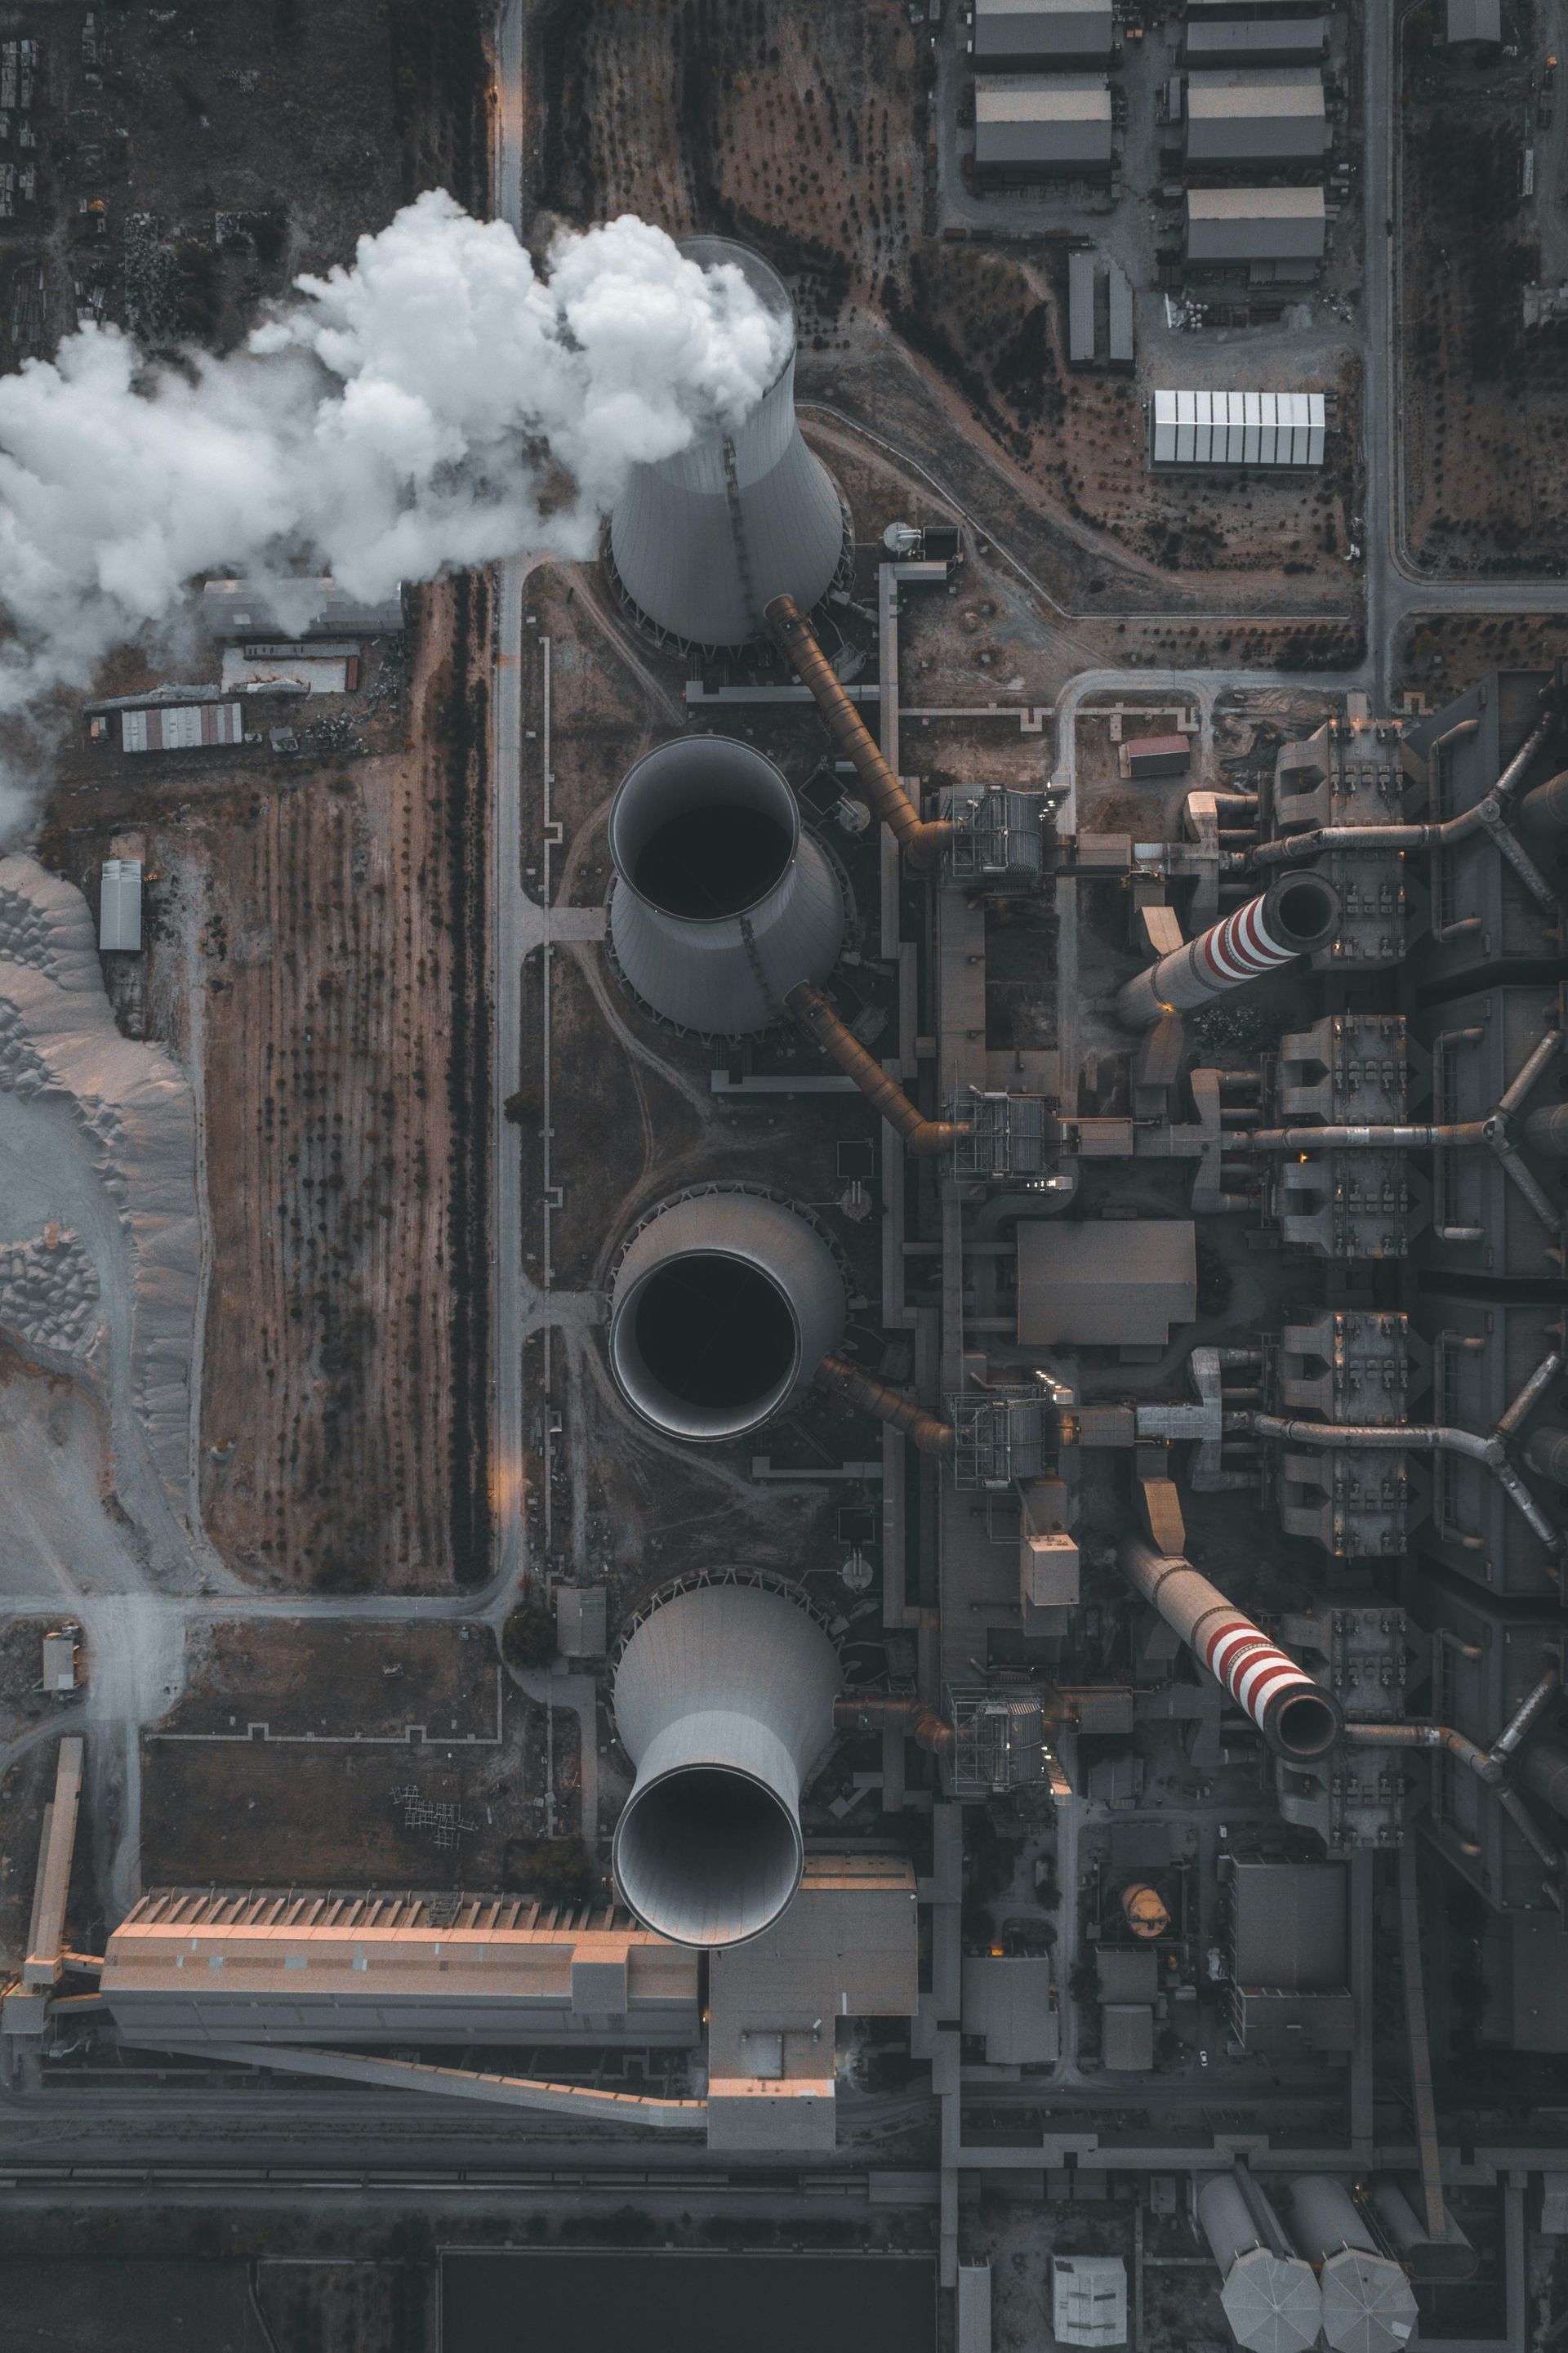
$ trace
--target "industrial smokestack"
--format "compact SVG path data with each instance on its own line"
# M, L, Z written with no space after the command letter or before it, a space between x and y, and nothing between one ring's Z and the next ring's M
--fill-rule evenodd
M1319 2284L1309 2263L1288 2251L1284 2233L1257 2183L1231 2171L1205 2178L1196 2193L1196 2215L1223 2278L1221 2303L1237 2344L1247 2353L1304 2353L1318 2342L1321 2314Z
M1320 2269L1323 2337L1335 2353L1405 2353L1419 2316L1410 2283L1401 2267L1380 2251L1343 2183L1327 2175L1310 2175L1294 2179L1288 2190L1291 2234L1301 2253Z
M785 591L807 612L829 588L846 552L847 522L837 491L801 438L794 406L795 339L791 300L778 274L756 254L722 237L684 239L679 251L706 270L726 263L736 266L765 309L789 324L786 353L773 381L742 424L728 432L720 425L677 454L637 468L611 512L610 557L622 591L640 617L662 635L689 647L738 647L763 634L765 602Z
M708 1191L679 1200L654 1216L633 1238L613 1279L609 1345L611 1370L626 1400L658 1431L680 1439L716 1442L744 1436L784 1409L842 1337L847 1310L844 1284L830 1248L804 1214L764 1195L738 1188Z
M1124 985L1117 998L1116 1016L1126 1027L1151 1028L1168 1012L1193 1009L1270 973L1325 944L1339 930L1342 905L1333 886L1316 874L1303 873L1280 879L1261 894Z
M795 796L777 766L751 746L722 737L677 738L645 756L625 776L612 805L607 839L617 878L608 922L614 955L629 987L651 1009L685 1029L715 1035L754 1035L784 1018L784 999L792 987L826 978L837 959L844 934L844 904L839 884L822 849L803 831Z
M798 1803L804 1783L830 1740L841 1672L832 1642L802 1603L761 1584L711 1583L687 1589L657 1605L632 1634L616 1666L613 1704L619 1737L637 1767L636 1783L615 1831L611 1865L621 1899L647 1926L679 1944L711 1948L758 1936L782 1914L799 1886L805 1862Z
M1342 1712L1336 1699L1238 1610L1182 1556L1163 1556L1140 1535L1125 1535L1120 1550L1121 1566L1138 1592L1153 1606L1253 1721L1277 1753L1299 1764L1314 1760L1336 1746L1342 1730Z

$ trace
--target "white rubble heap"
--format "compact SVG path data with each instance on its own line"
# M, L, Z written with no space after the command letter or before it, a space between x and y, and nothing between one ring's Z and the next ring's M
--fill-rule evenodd
M27 857L0 858L0 1331L42 1366L88 1377L110 1405L120 1499L140 1518L145 1465L163 1492L154 1515L185 1519L190 1439L190 1373L200 1270L194 1099L188 1082L163 1050L121 1036L104 991L92 917L81 892Z

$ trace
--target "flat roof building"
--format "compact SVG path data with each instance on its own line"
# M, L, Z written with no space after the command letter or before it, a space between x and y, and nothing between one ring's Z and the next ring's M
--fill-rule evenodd
M1110 60L1113 47L1113 9L1107 0L973 0L972 50L977 68L1093 65Z
M1190 164L1289 165L1320 161L1329 143L1322 74L1310 66L1190 72L1187 79L1185 149Z
M1101 75L1008 75L977 79L975 87L975 166L982 176L1024 179L1052 176L1079 176L1109 172L1112 159L1112 115L1109 84Z
M1059 2055L1059 2021L1051 2000L1052 1963L1047 1956L965 1956L962 1968L961 2024L963 2034L983 2038L987 2064L1025 2065L1054 2063Z
M107 859L101 868L99 942L100 951L139 952L142 946L142 867L141 859Z
M281 580L222 578L207 580L203 588L203 619L211 637L222 640L357 638L401 634L405 626L400 588L386 598L372 603L350 596L328 575Z
M1107 2003L1101 2007L1101 2058L1107 2072L1147 2073L1153 2067L1153 2009L1146 2004Z
M1077 250L1068 256L1068 361L1078 365L1095 359L1095 258L1089 250Z
M1117 1223L1101 1237L1068 1224L1026 1218L1017 1226L1017 1339L1020 1345L1070 1344L1167 1345L1172 1325L1193 1322L1196 1312L1195 1228L1190 1220L1142 1219Z
M1326 396L1317 393L1159 390L1152 395L1149 410L1149 463L1155 467L1257 466L1266 468L1318 468L1325 461Z
M125 711L121 713L122 751L131 754L243 744L245 732L241 705L210 702L198 704L175 704Z
M1117 2348L1127 2344L1127 2278L1124 2259L1112 2255L1054 2255L1051 2259L1052 2299L1052 2332L1058 2344L1065 2346Z
M1322 188L1248 187L1187 191L1185 244L1188 265L1205 266L1261 262L1314 264L1321 262L1326 246L1326 207Z
M1112 365L1131 365L1134 356L1133 298L1131 282L1119 264L1112 259L1108 265L1109 322L1109 359Z
M1447 0L1443 39L1448 44L1469 42L1499 43L1501 37L1500 0Z
M1348 1902L1345 1868L1341 1862L1298 1863L1235 1857L1227 1879L1231 2019L1234 2034L1249 2051L1280 2053L1297 2050L1345 2050L1351 2046L1354 2010L1348 1988Z
M1327 19L1321 16L1257 18L1207 22L1189 16L1185 30L1185 58L1189 66L1214 69L1249 65L1273 66L1289 63L1310 63L1323 58L1327 44Z

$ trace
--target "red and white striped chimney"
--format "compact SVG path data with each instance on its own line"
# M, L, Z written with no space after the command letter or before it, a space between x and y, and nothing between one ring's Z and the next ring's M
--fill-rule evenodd
M1268 974L1324 944L1339 929L1342 904L1332 885L1314 872L1279 878L1269 889L1127 983L1120 992L1115 1008L1118 1019L1130 1028L1152 1028L1165 1013L1194 1009L1231 990Z
M1304 1764L1327 1753L1339 1741L1343 1714L1334 1695L1321 1685L1180 1556L1163 1555L1141 1536L1127 1535L1120 1547L1121 1566L1136 1590L1157 1609L1281 1756Z

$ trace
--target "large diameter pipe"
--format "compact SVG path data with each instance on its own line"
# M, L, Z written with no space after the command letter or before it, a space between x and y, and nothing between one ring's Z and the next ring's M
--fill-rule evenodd
M1525 1138L1534 1148L1554 1158L1568 1159L1568 1101L1545 1106L1529 1113L1524 1123Z
M952 822L923 820L871 735L824 653L809 624L792 596L779 594L767 604L764 615L786 659L812 694L831 733L854 767L875 815L887 826L915 866L932 865L952 841Z
M834 1704L835 1729L856 1732L899 1730L907 1734L921 1748L938 1756L951 1756L954 1746L955 1727L929 1702L917 1697L853 1690L840 1696Z
M1563 771L1531 790L1520 805L1519 818L1521 824L1542 835L1554 837L1568 835L1568 771Z
M645 1926L679 1944L706 1949L737 1943L762 1933L784 1912L800 1884L805 1850L798 1811L802 1787L830 1741L841 1673L833 1643L807 1611L786 1595L762 1586L714 1583L686 1589L657 1606L634 1631L616 1669L614 1711L619 1737L637 1767L636 1783L614 1832L611 1867L622 1900Z
M1550 1425L1540 1428L1531 1434L1524 1450L1527 1462L1544 1478L1560 1488L1568 1488L1568 1429Z
M785 995L784 1006L812 1039L855 1084L912 1154L931 1157L951 1149L957 1138L967 1132L967 1124L928 1119L855 1036L820 989L803 979Z
M1551 1736L1542 1736L1531 1742L1521 1754L1517 1769L1520 1779L1557 1814L1568 1819L1568 1744Z
M1390 2244L1415 2279L1435 2284L1465 2280L1474 2275L1479 2263L1476 2251L1451 2215L1446 2216L1444 2235L1434 2239L1418 2217L1411 2199L1422 2195L1419 2183L1412 2181L1408 2196L1405 2186L1390 2175L1375 2178L1367 2189L1367 2201Z
M1232 990L1267 976L1325 944L1338 932L1342 911L1338 893L1331 883L1314 873L1287 877L1124 985L1116 1001L1116 1018L1130 1028L1151 1028L1167 1013L1194 1009Z
M1467 1430L1440 1426L1403 1423L1367 1425L1321 1423L1247 1410L1236 1418L1245 1431L1293 1445L1457 1453L1486 1467L1554 1558L1568 1541L1544 1514L1509 1460L1505 1438L1495 1433L1489 1439Z
M815 1376L818 1386L902 1433L922 1452L937 1456L952 1455L954 1440L953 1428L889 1386L867 1375L836 1355L828 1354L822 1358Z
M1278 1754L1300 1763L1325 1756L1340 1740L1343 1714L1334 1695L1316 1683L1182 1556L1163 1555L1140 1535L1124 1536L1120 1552L1121 1566L1136 1590L1153 1606L1251 1719Z

